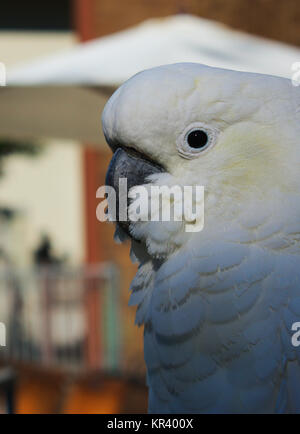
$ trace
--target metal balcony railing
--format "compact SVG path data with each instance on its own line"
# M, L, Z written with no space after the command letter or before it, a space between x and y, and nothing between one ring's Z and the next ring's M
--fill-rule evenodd
M0 322L5 325L6 340L6 347L0 347L0 362L21 362L33 364L37 364L41 367L79 371L94 370L117 372L121 371L121 313L118 271L114 265L105 263L90 267L78 269L69 269L54 267L23 271L10 268L0 271Z

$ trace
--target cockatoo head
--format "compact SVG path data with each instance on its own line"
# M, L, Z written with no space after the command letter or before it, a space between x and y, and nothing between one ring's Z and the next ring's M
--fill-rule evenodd
M300 134L299 93L289 80L270 76L212 68L199 64L186 63L162 66L141 72L123 84L108 101L103 113L103 129L107 142L115 153L108 175L108 182L114 185L119 177L127 176L129 187L150 183L158 185L202 185L205 190L205 229L199 234L202 238L216 236L234 221L242 221L243 215L280 212L277 208L281 195L299 187L299 150L295 145L295 130ZM167 255L193 235L185 233L183 222L151 222L131 222L130 227L131 237L145 242L150 253L156 255Z

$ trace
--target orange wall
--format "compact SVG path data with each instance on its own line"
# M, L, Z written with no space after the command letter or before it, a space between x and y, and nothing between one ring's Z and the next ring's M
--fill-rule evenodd
M87 375L79 377L75 377L47 370L45 371L32 368L16 367L18 378L15 400L15 412L18 414L55 414L59 413L76 414L89 414L94 413L101 414L106 413L110 414L115 413L145 413L147 410L147 387L124 379L119 379L107 376Z
M96 209L100 199L95 199L98 187L105 184L105 175L112 154L110 150L100 151L87 146L83 152L85 206L86 262L90 264L105 261L112 261L119 267L121 279L122 330L124 346L123 357L122 361L127 371L145 370L143 354L143 331L134 326L135 308L128 308L128 301L129 295L128 290L137 268L131 262L129 258L129 245L116 245L113 240L114 226L108 223L99 223L96 218ZM74 19L81 39L85 41L93 38L96 34L95 8L97 4L96 0L75 0ZM95 336L94 345L88 349L88 356L91 366L98 366L101 358L99 339ZM91 307L90 320L96 322L101 312L96 312L97 300L88 300ZM98 323L88 325L92 330L98 328Z
M124 1L116 0L93 0L93 19L95 36L100 36L124 29L148 18L155 17L161 17L182 12L186 12L219 21L231 26L248 32L298 45L300 45L300 7L299 0L128 0Z

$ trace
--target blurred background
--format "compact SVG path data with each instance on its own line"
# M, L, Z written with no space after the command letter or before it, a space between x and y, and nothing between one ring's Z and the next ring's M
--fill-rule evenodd
M188 61L204 63L211 65L292 77L292 63L300 61L300 5L298 0L110 0L29 0L25 1L2 1L0 19L0 60L6 67L7 86L0 87L0 322L6 326L6 346L0 347L0 413L141 413L147 411L147 394L143 353L143 330L134 326L135 308L128 308L129 286L137 268L129 261L129 245L114 245L112 224L98 222L96 218L96 189L104 183L105 173L111 156L101 132L101 112L108 98L121 83L140 70L161 64Z

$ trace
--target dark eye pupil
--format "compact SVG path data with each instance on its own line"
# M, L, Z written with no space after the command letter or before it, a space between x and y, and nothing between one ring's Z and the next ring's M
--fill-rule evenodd
M202 130L195 130L188 134L187 141L190 147L198 149L203 147L207 145L208 141L208 136L206 132Z

